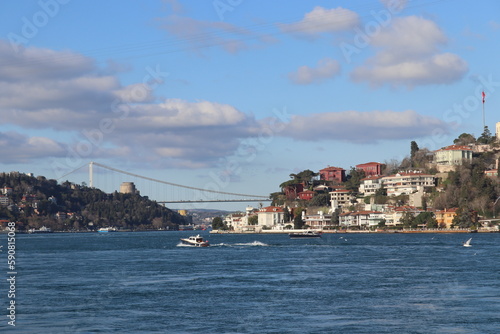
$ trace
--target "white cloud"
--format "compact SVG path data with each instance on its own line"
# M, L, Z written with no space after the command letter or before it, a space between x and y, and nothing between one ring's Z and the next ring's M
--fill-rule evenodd
M58 69L58 75L46 69L56 68L59 60L69 54L36 48L27 48L24 54L17 55L9 48L2 48L4 42L0 42L0 59L10 59L18 65L13 69L0 71L0 118L3 124L10 124L27 129L52 129L74 134L74 140L66 145L74 152L87 158L102 157L142 161L153 161L164 166L170 165L183 166L209 166L220 158L234 153L241 138L247 138L258 133L260 126L256 120L230 105L207 101L192 102L179 99L168 99L159 102L151 85L140 83L123 86L115 76L98 74L102 72L89 61L83 61L81 56L75 55L74 61L67 57L65 69ZM19 147L19 150L2 150L3 160L18 161L22 156L28 159L26 152L33 152L32 160L42 157L36 152L43 152L43 158L60 157L66 150L56 139L37 137L19 137L15 140L11 134L2 136L4 145ZM35 75L29 81L24 74L34 65L25 57L27 53L30 59L42 59ZM82 147L89 148L89 152L78 152ZM52 57L44 58L48 53Z
M312 68L308 66L303 66L299 67L297 71L289 74L288 76L291 81L296 84L301 84L305 85L315 83L319 83L331 78L332 78L340 73L340 66L339 62L333 59L327 58L319 60L316 68Z
M466 62L458 56L450 53L445 53L433 56L427 59L401 62L385 66L381 65L373 67L360 67L352 72L351 77L355 82L367 81L374 86L378 86L385 83L389 83L394 86L406 86L411 87L420 85L437 84L448 84L460 80L468 70L468 66Z
M440 48L448 43L445 35L435 22L419 17L411 16L402 18L396 18L390 27L383 29L371 38L371 44L378 49L375 56L367 60L365 64L355 69L351 74L351 78L357 82L367 81L374 86L379 86L385 84L396 86L406 86L411 88L417 85L440 84L448 84L460 80L468 70L467 62L457 55L449 53L440 53Z
M172 15L160 20L161 24L160 27L165 30L171 35L184 42L185 46L181 46L201 54L203 48L212 47L221 47L226 51L230 53L236 53L251 48L256 44L262 44L273 43L275 40L269 36L257 34L248 30L226 22L218 21L205 21L199 20L189 17L177 15Z
M393 10L398 12L403 10L407 6L408 2L408 0L380 0L380 1L386 8L393 9Z
M347 9L341 7L329 9L317 6L310 12L305 14L303 19L299 22L287 24L281 24L279 25L282 31L288 33L298 36L308 37L313 37L323 33L331 33L348 30L354 28L359 22L359 18L356 13Z
M29 137L19 133L11 131L7 132L0 132L0 147L2 147L2 163L10 164L19 163L25 163L40 159L47 159L47 157L63 157L66 152L63 144L51 139L43 137Z
M283 134L292 138L299 140L315 141L328 140L337 140L358 143L374 143L380 140L388 140L407 139L427 136L432 134L434 130L439 129L446 132L448 125L437 118L421 115L411 110L400 112L390 111L381 111L363 112L355 111L333 112L313 114L305 116L297 115L287 124Z

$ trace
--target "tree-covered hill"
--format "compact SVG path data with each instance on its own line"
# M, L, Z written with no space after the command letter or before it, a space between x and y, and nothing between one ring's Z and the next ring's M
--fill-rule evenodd
M98 189L78 185L67 182L60 184L55 180L46 179L42 176L34 177L21 173L13 172L11 173L0 173L0 188L3 194L0 206L0 220L11 221L17 221L19 230L26 230L43 226L49 227L57 231L80 231L93 230L103 227L114 226L120 229L140 230L155 229L176 229L179 224L185 224L184 218L179 214L152 201L145 197L135 194L123 194L116 192L109 194L105 193Z

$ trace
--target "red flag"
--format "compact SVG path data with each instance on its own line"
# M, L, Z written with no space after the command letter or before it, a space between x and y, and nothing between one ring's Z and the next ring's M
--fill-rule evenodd
M485 102L485 95L486 97L484 90L482 93L482 99L483 105Z

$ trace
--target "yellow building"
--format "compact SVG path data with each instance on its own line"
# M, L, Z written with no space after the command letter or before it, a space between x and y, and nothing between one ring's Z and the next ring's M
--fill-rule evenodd
M451 228L452 222L455 216L456 216L456 212L459 208L452 208L448 209L445 209L440 211L436 211L435 214L436 220L438 224L439 227Z

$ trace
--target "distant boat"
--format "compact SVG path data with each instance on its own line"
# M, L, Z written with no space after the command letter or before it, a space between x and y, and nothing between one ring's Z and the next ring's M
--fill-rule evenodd
M116 227L105 227L107 228L102 227L104 228L99 228L98 231L100 233L104 233L113 232L117 231Z
M209 246L209 242L207 240L203 240L203 239L199 234L195 236L191 236L188 238L182 238L180 239L183 244L198 247L207 247Z
M471 242L472 238L469 239L465 242L463 244L464 247L471 247Z
M321 237L321 233L319 232L314 231L310 230L305 230L307 231L299 232L295 232L289 233L289 237L292 239L299 238L317 238Z
M30 229L29 228L28 233L51 233L53 232L50 228L43 226L41 228L37 229Z

